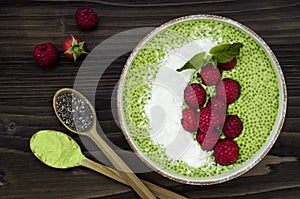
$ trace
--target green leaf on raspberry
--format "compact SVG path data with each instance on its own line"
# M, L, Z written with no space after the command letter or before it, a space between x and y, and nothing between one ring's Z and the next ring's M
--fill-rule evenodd
M206 53L204 52L200 52L202 53L199 53L194 56L182 67L176 70L178 72L180 72L184 70L191 69L198 70L208 61L205 58Z
M82 54L88 54L84 49L84 43L85 43L84 41L79 43L78 42L72 35L72 46L66 51L63 53L68 53L73 55L74 61L75 63L77 58L77 57L81 55Z
M243 46L243 44L241 43L234 43L232 44L222 44L214 47L210 50L210 54L212 54L212 60L213 58L214 62L221 63L225 63L230 61L234 58L239 55L240 51L240 50Z

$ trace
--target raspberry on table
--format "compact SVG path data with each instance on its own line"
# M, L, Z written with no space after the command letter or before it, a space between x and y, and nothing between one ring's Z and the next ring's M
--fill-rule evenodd
M89 8L78 8L75 16L76 22L78 26L81 30L90 30L95 28L97 24L97 15L94 11L93 9Z
M50 42L41 44L35 46L33 53L35 59L38 64L43 67L54 67L58 60L58 51L56 47Z
M77 36L70 36L64 41L63 46L64 54L67 58L72 60L75 62L77 62L75 61L83 55L88 53L84 50L86 50L86 46L84 41L83 41Z

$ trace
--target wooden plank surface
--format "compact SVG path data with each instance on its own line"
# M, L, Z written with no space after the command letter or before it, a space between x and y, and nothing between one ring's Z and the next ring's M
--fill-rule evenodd
M267 42L278 58L285 76L288 90L288 106L286 119L282 132L274 146L268 154L255 168L238 178L225 183L209 186L193 186L180 184L169 180L153 172L138 175L142 178L162 186L190 198L300 198L300 165L299 160L300 138L300 3L296 0L239 1L227 0L219 0L205 1L193 0L189 1L179 0L170 1L164 0L141 1L135 0L120 0L106 1L88 0L84 1L48 0L17 1L1 0L0 5L0 42L1 48L0 61L0 198L135 198L139 198L131 189L85 168L76 168L65 171L53 169L43 165L31 154L28 143L31 136L40 129L54 129L67 132L55 117L51 106L53 94L61 87L72 87L82 60L75 64L63 57L62 43L66 37L72 34L82 37L87 43L89 51L106 39L118 33L135 28L146 27L156 27L165 22L184 15L201 14L214 14L224 16L239 21L252 29L257 33ZM101 126L111 141L124 149L130 149L113 117L116 100L114 94L111 101L113 89L118 81L123 66L129 54L129 51L113 62L105 72L97 87L96 108ZM43 69L37 66L33 59L32 52L35 44L52 41L60 49L60 62L54 69ZM99 15L99 23L96 30L89 32L79 31L75 23L74 12L79 7L92 7ZM68 133L70 135L80 142L78 137ZM92 156L85 150L85 155Z

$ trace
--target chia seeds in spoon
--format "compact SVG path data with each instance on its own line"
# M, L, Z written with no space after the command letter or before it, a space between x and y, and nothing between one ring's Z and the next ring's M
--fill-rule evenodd
M69 127L74 130L79 132L83 132L91 128L94 120L92 111L88 104L81 98L77 95L72 93L65 93L63 94L62 94L57 97L56 106L58 114L62 121Z

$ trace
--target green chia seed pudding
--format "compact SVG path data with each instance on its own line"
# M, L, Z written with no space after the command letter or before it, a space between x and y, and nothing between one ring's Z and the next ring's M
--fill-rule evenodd
M127 132L130 132L130 136L140 152L144 154L146 159L153 164L171 174L193 179L198 178L204 178L221 175L234 170L241 166L245 165L264 145L272 132L278 113L279 105L279 87L276 72L268 55L256 40L243 31L234 26L227 23L213 20L191 20L175 24L168 27L149 39L137 53L130 64L125 75L122 96L122 113ZM200 42L208 39L216 44L240 42L243 46L237 59L237 64L234 69L222 73L223 78L227 77L235 80L239 82L241 86L241 92L240 96L234 103L229 105L227 114L233 115L237 115L241 118L244 127L240 135L234 139L238 145L239 149L239 156L236 162L227 166L220 165L215 162L213 155L209 154L207 161L198 167L192 166L184 161L170 158L166 151L165 147L155 142L150 135L150 120L145 109L147 103L151 100L152 96L153 83L156 79L159 72L169 56L173 52L192 42L196 41ZM193 76L191 76L191 81L194 81ZM172 69L176 71L177 67Z

